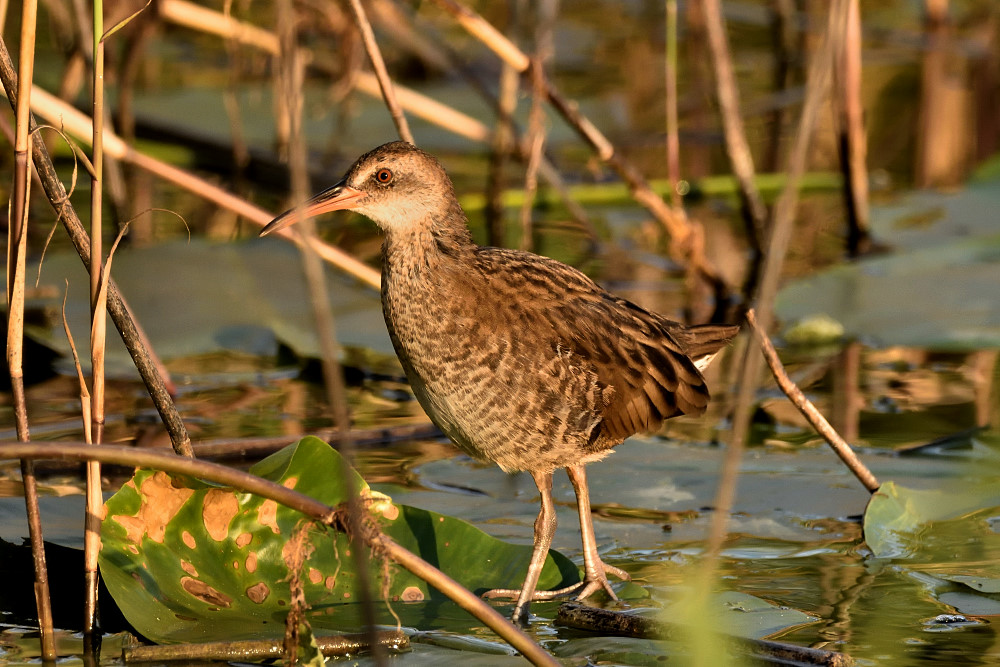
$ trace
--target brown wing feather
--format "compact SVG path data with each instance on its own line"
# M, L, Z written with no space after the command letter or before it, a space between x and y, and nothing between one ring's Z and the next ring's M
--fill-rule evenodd
M704 379L674 334L685 335L685 327L641 308L602 289L577 270L544 257L504 249L479 248L477 265L486 281L493 282L498 291L519 294L516 303L498 304L498 308L517 308L527 310L517 316L531 327L531 337L547 338L545 348L569 351L583 372L594 373L610 398L606 403L591 406L600 420L596 447L601 448L617 444L630 435L655 429L665 420L681 414L701 415L708 404L709 394ZM718 340L701 346L706 350L716 343L715 351L729 340L717 335Z

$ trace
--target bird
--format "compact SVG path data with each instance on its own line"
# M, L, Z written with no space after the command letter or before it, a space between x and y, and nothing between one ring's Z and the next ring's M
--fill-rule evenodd
M507 473L528 472L540 493L540 510L535 522L532 554L522 588L489 590L484 597L516 599L513 621L528 622L530 602L570 594L581 600L602 589L617 600L607 575L629 580L628 573L601 560L593 528L585 465L601 460L630 435L656 430L668 417L703 414L710 397L702 371L740 330L734 325L682 325L610 293L573 267L535 253L475 244L448 173L435 157L408 142L396 141L379 146L357 159L339 182L270 221L259 234L263 236L304 219L346 208L372 219L382 231L381 305L389 336L417 400L433 422L463 451L479 460L492 461ZM583 548L583 581L562 591L535 591L557 527L552 492L553 472L564 468L576 493Z

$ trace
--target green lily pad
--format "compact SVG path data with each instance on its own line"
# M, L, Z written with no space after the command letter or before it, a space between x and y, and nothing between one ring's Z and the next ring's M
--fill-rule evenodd
M903 487L890 482L884 482L872 497L864 516L864 530L865 540L875 556L881 558L912 558L916 561L952 562L958 542L942 539L947 533L968 534L969 526L952 526L947 522L963 518L981 522L983 515L1000 505L1000 487L993 478L971 483L938 489L920 490ZM948 550L951 556L939 558L928 558L932 549L937 547ZM996 534L990 531L982 537Z
M289 579L294 574L300 576L314 629L349 630L360 626L358 604L361 580L346 536L306 520L300 513L247 493L150 470L140 470L107 503L102 527L101 571L110 592L130 623L147 638L162 643L282 636L291 598ZM366 506L385 534L415 552L473 591L520 587L532 547L505 543L458 519L394 503L371 489L328 444L310 436L257 463L250 471L336 507L347 499L343 481L346 475L362 498L373 500ZM378 596L382 591L396 612L411 602L426 601L440 606L444 596L404 569L388 566L388 581L382 582L381 558L365 552L372 579L367 586ZM569 559L552 550L541 575L539 590L562 587L579 581L579 570ZM306 531L300 549L307 557L301 568L295 568L296 536ZM377 606L389 623L393 618L384 604Z
M724 611L721 617L721 626L727 634L750 638L762 638L794 626L816 621L817 618L796 609L776 605L753 595L736 591L724 591L713 597L713 603L721 606Z
M934 490L912 490L886 482L873 496L865 515L864 524L865 539L876 557L890 559L926 586L928 591L937 601L965 614L978 615L1000 615L1000 544L1000 535L994 530L1000 502L1000 488L995 477Z

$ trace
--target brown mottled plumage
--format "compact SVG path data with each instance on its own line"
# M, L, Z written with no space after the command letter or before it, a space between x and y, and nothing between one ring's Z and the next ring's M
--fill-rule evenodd
M381 296L385 320L394 346L418 400L431 418L458 446L476 458L493 461L506 471L530 471L542 495L542 510L535 525L535 549L522 590L494 592L495 596L518 596L514 619L526 614L529 601L553 595L534 589L556 527L550 489L553 470L566 467L577 494L584 543L585 583L572 590L580 599L603 587L614 597L607 580L608 571L626 579L626 573L604 564L597 555L583 464L600 459L631 434L654 430L666 419L681 414L702 415L710 396L700 371L737 332L736 326L685 327L608 293L574 268L532 253L475 245L446 171L434 157L403 141L383 145L358 159L341 182L271 222L261 234L326 211L350 208L374 220L385 233Z

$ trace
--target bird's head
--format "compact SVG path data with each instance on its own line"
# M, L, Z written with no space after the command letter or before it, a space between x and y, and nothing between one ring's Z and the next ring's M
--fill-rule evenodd
M331 211L348 209L356 211L373 220L387 233L402 231L415 226L428 226L453 218L455 208L460 212L452 184L443 167L434 157L406 142L398 141L385 144L363 155L354 163L340 182L316 195L303 204L276 217L259 234L263 236L307 218ZM460 222L465 225L464 214L459 213Z

